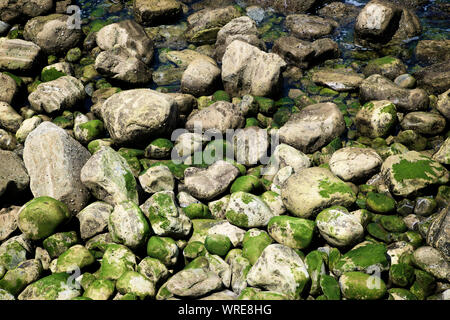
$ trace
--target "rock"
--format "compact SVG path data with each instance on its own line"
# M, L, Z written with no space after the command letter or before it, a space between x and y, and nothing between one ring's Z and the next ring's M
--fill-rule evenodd
M207 271L204 269L197 268L195 269L189 269L183 270L177 273L168 280L167 285L167 289L172 293L179 296L184 297L197 297L202 296L212 291L219 290L222 286L222 281L215 273L211 271Z
M367 208L371 211L376 212L374 213L386 214L391 212L395 210L396 204L395 200L387 195L381 193L369 192L368 192L366 200ZM383 222L383 219L381 219L381 222Z
M450 245L449 247L450 239L450 219L449 208L447 207L440 211L429 227L426 240L427 244L439 250L444 256L448 261L450 256Z
M98 280L94 280L85 291L83 295L83 297L89 298L93 300L107 300L111 297L115 290L115 285L113 281L100 279Z
M400 87L403 88L408 89L412 89L415 87L416 83L416 79L412 76L409 74L403 74L398 76L394 79L394 83Z
M434 160L442 164L450 164L450 138L447 138L444 142L440 148L433 156L433 160Z
M118 291L123 294L133 294L137 296L141 299L148 297L153 297L155 294L155 284L143 275L137 272L133 271L127 271L117 280L116 285Z
M199 111L189 118L186 124L186 129L193 132L197 127L201 132L210 131L219 132L223 134L225 133L227 129L236 129L242 127L244 123L244 118L238 107L231 103L224 101L217 101L208 107Z
M34 111L40 112L44 111L48 113L70 109L82 101L85 97L85 92L83 83L75 77L69 76L64 76L55 80L39 84L34 92L33 92L27 97Z
M320 233L328 243L334 246L346 246L354 244L364 236L364 229L357 217L352 214L350 214L346 208L338 206L334 206L320 212L315 220Z
M298 38L308 40L312 40L326 36L333 32L334 28L338 27L338 24L334 21L330 19L326 19L316 16L309 15L305 14L293 14L286 17L285 25L288 30L290 30L293 35Z
M286 14L293 13L305 13L318 6L320 1L314 0L306 0L302 1L290 0L251 0L246 3L260 5L266 8L268 7L272 8L278 12Z
M429 93L438 94L444 93L450 86L450 60L434 64L430 66L421 69L413 73L413 75L417 81L417 86L424 89Z
M383 298L387 292L386 285L382 279L376 276L372 276L364 273L358 272L348 272L341 276L339 280L339 284L341 288L342 293L345 298L353 300L377 300Z
M203 169L191 167L186 169L184 174L185 180L185 185L190 194L199 199L204 200L209 200L219 195L225 191L231 183L239 174L239 170L233 165L225 161L220 160L217 161L206 169Z
M430 158L415 151L410 151L406 153L397 155L392 155L385 160L381 168L381 175L392 193L397 196L407 196L430 185L439 184L446 184L449 179L449 173L444 167Z
M119 46L113 48L102 52L96 57L95 64L95 68L100 74L115 80L121 81L129 84L136 85L148 83L152 78L152 72L146 64L136 57L136 53L126 48Z
M148 36L142 26L132 20L125 20L108 25L99 30L96 35L96 43L102 50L106 51L118 47L126 48L131 54L144 63L148 65L152 62L154 47L152 40Z
M12 206L8 208L4 208L0 210L0 241L2 241L6 239L13 233L17 230L18 224L17 226L18 215L20 207L16 206Z
M12 78L8 75L4 73L0 73L0 82L2 83L2 87L0 89L0 102L5 102L9 104L12 102L18 91L18 88L16 83L13 78ZM0 58L1 60L1 55Z
M101 278L109 280L116 280L120 278L125 272L130 271L134 271L136 267L136 258L132 251L126 247L122 245L118 244L109 244L107 246L102 259L99 274Z
M448 280L450 277L450 266L448 261L446 261L444 256L436 249L432 247L427 246L423 246L414 251L413 258L414 264L425 271L431 274L438 279L444 280Z
M0 281L0 288L5 290L14 295L18 295L26 286L33 282L38 280L41 275L42 271L42 265L39 260L31 259L32 260L27 260L19 264L17 267L6 272L2 279Z
M312 240L313 236L313 232L315 227L315 223L313 221L300 218L291 217L287 216L279 216L277 217L272 217L268 224L268 231L271 237L277 242L288 247L295 249L303 249L308 248ZM244 241L244 249L245 245L246 241Z
M363 72L366 77L375 74L379 74L391 80L393 80L402 74L406 74L407 70L405 65L400 59L390 56L380 58L369 61L367 65L364 67Z
M162 191L154 194L147 200L145 205L148 205L148 209L144 213L149 219L152 228L155 234L159 236L167 236L179 238L185 237L190 233L192 226L190 219L186 216L181 208L177 205L174 192L170 191Z
M14 191L22 191L28 187L30 179L22 159L13 152L10 151L0 150L0 162L3 164L0 168L0 198L8 189Z
M169 157L172 149L174 145L171 141L163 138L158 138L153 141L149 144L145 150L145 156L148 158L159 159L163 159Z
M308 153L312 153L330 142L335 138L340 136L345 131L345 125L342 113L334 103L321 103L308 106L304 108L299 112L292 115L286 124L280 128L278 133L281 142L290 145L303 152Z
M217 38L215 46L216 47L214 56L218 62L221 62L226 49L230 43L231 43L235 40L239 40L247 43L257 47L262 50L266 50L265 42L258 38L258 31L255 22L250 18L246 16L241 16L243 17L236 18L232 20L223 27L220 30L217 35Z
M264 162L265 158L268 158L267 152L269 145L269 140L267 131L258 127L245 127L247 128L237 130L233 137L233 143L235 158L238 163L246 165L246 166L255 165L259 162Z
M444 130L446 126L446 122L445 118L438 114L429 112L409 112L403 119L400 124L404 130L413 130L419 134L430 135L435 135L440 133Z
M165 22L172 21L179 17L182 12L182 5L179 1L175 0L133 0L133 6L134 16L137 22L143 25L152 25L159 24Z
M330 170L323 168L315 167L304 169L297 173L291 175L281 187L281 194L284 204L289 212L297 217L308 218L327 207L334 205L350 206L356 199L355 194L349 186L338 178L333 175Z
M227 220L205 219L196 219L192 220L194 232L189 242L199 241L203 243L205 240L207 235L219 234L224 235L228 237L232 243L234 247L241 245L246 231L231 224Z
M450 120L450 89L438 96L437 104L436 107L439 112L446 117L447 120Z
M394 128L397 122L397 111L395 105L389 101L385 100L381 100L379 101L371 101L363 105L361 109L357 112L355 121L358 132L362 135L370 138L383 137L387 136Z
M317 12L320 16L335 20L342 25L347 25L350 21L355 21L357 16L359 12L359 8L354 5L346 3L338 2L332 2L327 4L323 7L318 10Z
M18 297L19 300L70 300L80 295L81 291L79 287L75 285L74 281L69 279L71 277L70 273L54 273L54 274L47 276L36 281L26 287Z
M280 143L274 150L267 166L262 173L267 179L272 180L275 174L281 169L288 166L292 168L294 172L298 172L303 169L311 166L310 160L308 156L294 148L286 144Z
M234 40L227 48L222 59L222 80L226 91L233 96L241 96L246 94L250 94L258 96L270 96L275 94L279 91L281 83L281 74L286 64L278 55L271 53L266 53L254 46L239 40Z
M241 15L239 11L233 6L228 6L221 8L207 8L194 13L188 17L188 29L185 35L188 41L197 45L208 44L213 44L216 40L217 34L224 25Z
M79 243L79 240L76 231L70 231L68 232L61 232L55 233L45 239L42 244L44 248L47 252L51 258L57 258L73 246ZM56 260L53 264L52 269L54 271L56 267Z
M88 160L90 156L89 151L68 135L66 131L49 122L44 122L29 134L25 142L24 153L24 162L30 176L30 187L32 192L35 197L46 196L52 197L65 203L73 213L77 212L85 206L90 196L88 191L83 185L80 179L80 173L82 168Z
M330 169L335 175L345 181L360 181L366 179L376 173L377 173L383 161L374 149L366 148L347 147L338 150L332 154L330 161L329 160Z
M10 0L2 2L0 5L0 20L9 23L46 14L53 8L54 2L53 0L30 0L8 1Z
M91 238L96 235L102 233L107 230L109 217L114 208L110 205L104 202L97 201L89 205L82 210L76 215L80 223L80 235L83 240Z
M193 154L202 150L204 143L204 137L199 133L195 133L187 132L181 134L177 137L175 141L175 145L173 149L178 157L185 158Z
M154 258L147 257L142 259L137 268L137 271L147 277L151 281L155 284L167 278L169 274L168 270L164 264L158 260Z
M138 204L138 194L136 188L136 181L126 160L118 153L109 147L103 147L93 155L85 164L81 171L81 181L91 192L97 199L102 200L113 205L116 205L124 201L130 200Z
M364 79L363 75L350 71L346 69L343 70L338 69L334 70L320 70L313 73L312 77L312 81L320 85L326 86L338 92L349 91L357 90Z
M150 233L150 227L141 209L132 201L124 201L115 206L109 217L108 223L108 227L112 240L117 243L123 244L130 248L137 248L142 246L147 239Z
M415 48L415 52L417 60L427 63L438 63L442 61L449 60L450 58L450 40L420 40Z
M73 28L70 23L70 16L61 14L50 14L52 15L35 17L27 22L24 29L24 38L37 44L46 54L58 54L65 53L70 49L76 47L82 38L82 33L81 29Z
M209 59L197 59L192 61L184 72L181 81L181 89L183 93L191 94L195 96L206 96L210 95L215 92L220 82L221 71L218 67L216 63L212 63Z
M405 111L407 112L423 110L427 109L429 101L427 93L422 89L406 89L399 87L394 83L388 79L378 74L374 74L363 81L360 87L360 93L362 101L379 100L387 100L393 103L401 111Z
M254 286L261 287L267 290L279 292L287 295L292 299L298 299L300 295L310 278L305 265L301 257L292 249L283 245L277 244L271 244L265 248L258 260L249 271L247 277L247 281L250 286Z
M28 135L42 123L42 119L38 116L34 116L32 117L24 120L21 124L19 128L16 132L16 138L19 143L23 143L25 142Z
M0 129L0 149L13 151L14 150L16 149L17 143L16 139L15 139L14 135L2 129Z
M57 227L69 220L71 216L68 208L64 203L46 196L38 197L26 203L20 210L18 214L18 227L29 239L36 240L44 239L54 233Z
M274 215L266 204L258 197L252 194L243 192L236 192L231 195L226 211L226 217L229 222L240 227L250 228L257 227L263 227L267 225L269 221Z
M151 167L144 171L139 177L139 181L141 185L145 192L150 193L154 193L162 191L173 191L175 186L175 182L174 177L170 170L165 166L154 166L156 167Z
M177 115L177 110L175 102L173 98L165 94L148 89L136 89L119 92L115 94L106 100L103 104L101 113L106 127L115 143L123 144L129 142L137 143L146 141L153 136L169 132L175 124Z
M149 257L155 258L159 260L168 267L174 266L177 262L179 254L179 249L176 242L172 238L164 237L152 236L148 242L147 247L147 253Z
M6 70L14 72L26 72L30 71L37 65L41 52L41 48L37 45L32 42L19 39L14 39L0 38L0 67L2 70Z
M216 63L215 60L208 56L199 52L193 50L187 49L179 51L170 51L166 53L165 58L176 65L179 69L185 70L191 62L198 59L202 59L207 60L214 64Z
M95 262L95 258L88 249L81 245L76 245L71 247L66 251L58 257L56 265L56 272L73 272L74 270L81 269L90 265Z
M13 237L3 242L0 246L0 269L3 269L2 274L7 270L11 270L17 267L21 262L25 261L29 250L26 243L21 238L17 237Z

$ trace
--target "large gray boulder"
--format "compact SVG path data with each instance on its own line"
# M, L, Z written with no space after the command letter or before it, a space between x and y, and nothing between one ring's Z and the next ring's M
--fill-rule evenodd
M9 71L14 72L25 72L30 71L36 66L41 52L41 48L37 45L32 42L19 39L0 38L0 69Z

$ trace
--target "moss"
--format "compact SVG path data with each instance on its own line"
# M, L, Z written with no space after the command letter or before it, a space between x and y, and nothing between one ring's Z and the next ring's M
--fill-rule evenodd
M41 79L43 82L47 82L55 80L63 76L66 76L67 74L63 72L57 70L56 68L52 67L53 68L44 69L41 73Z
M391 236L380 224L376 223L371 223L367 225L367 232L372 236L377 239L382 241L388 243L391 241Z
M233 210L227 210L226 214L226 218L233 224L240 227L247 227L248 225L248 217L247 215L243 213L239 213Z
M339 92L336 91L328 88L324 88L322 89L321 89L319 93L321 96L332 97L339 95Z
M246 118L246 123L245 127L247 128L248 127L259 126L259 122L256 118L252 117L248 118Z
M403 233L400 238L403 241L405 241L411 244L415 249L421 246L423 242L423 238L422 237L418 232L412 231L408 231L404 233Z
M408 290L403 288L392 288L388 290L388 292L390 296L389 300L392 300L394 295L404 300L417 300L417 297Z
M440 167L432 166L433 161L428 159L413 161L409 161L405 159L401 159L400 162L392 165L392 169L393 175L395 180L401 183L405 180L412 179L421 179L431 181L438 176L436 171L440 171L445 170Z
M152 164L148 167L152 167L160 165L164 165L168 167L171 172L177 179L181 179L184 178L184 172L189 166L190 165L178 164L175 163L171 160L164 160ZM141 165L142 163L145 169L147 167L141 161Z
M279 242L283 242L290 247L297 249L302 249L307 248L310 244L312 240L315 226L315 222L311 220L287 216L275 216L270 219L268 225L268 231L271 236Z
M375 276L371 276L367 274L360 272L348 272L343 275L340 279L341 286L343 294L347 299L356 300L375 300L383 298L387 291L386 286L383 280ZM371 283L377 281L379 284L379 286L370 286Z
M59 256L65 252L71 247L79 242L77 234L74 230L69 232L63 232L55 234L47 238L43 241L43 245L44 249L46 249L49 254L51 258L55 258Z
M387 213L391 212L395 210L396 203L395 200L388 196L380 193L370 192L369 192L367 196L366 202L369 209L375 212L380 213Z
M215 92L212 97L214 102L221 101L231 102L231 98L229 94L225 91L221 90L219 90Z
M435 288L436 284L434 277L430 274L426 272L421 270L415 269L415 280L413 284L410 288L411 293L413 293L419 300L423 300L427 297L432 294Z
M183 209L184 213L191 219L208 219L213 218L213 217L207 206L201 203L193 203Z
M407 264L402 263L398 263L391 266L389 271L389 275L390 279L394 285L402 287L405 287L413 283L414 277L414 268L411 266Z
M104 130L104 126L103 122L97 119L93 120L86 122L79 125L79 128L86 132L86 134L87 140L91 140L100 137Z
M274 113L275 109L275 103L272 99L264 97L259 97L258 96L254 97L255 100L258 105L259 109L260 112L266 115L270 115Z
M148 256L160 260L164 264L169 264L172 257L172 253L171 248L177 248L176 243L173 239L166 237L162 237L152 236L149 240L147 246L147 252Z
M66 61L73 63L76 62L81 59L82 53L80 48L73 48L69 50L66 55Z
M403 232L407 231L407 227L403 219L397 216L382 216L380 220L381 224L385 230L392 232Z
M233 183L231 187L230 192L233 193L241 191L248 193L255 192L259 190L262 186L260 181L257 177L250 175L246 175L248 176L242 176L237 178Z
M207 268L209 267L209 262L207 258L203 256L201 256L196 258L185 266L184 270L190 269Z
M173 144L170 140L163 138L159 138L154 140L150 143L150 145L163 149L169 150L173 148Z
M328 275L324 274L322 274L320 278L320 286L324 295L325 296L327 300L340 300L341 298L341 293L340 289L339 284L336 279Z
M198 241L192 241L194 242L189 242L183 251L184 257L190 259L194 259L200 256L204 256L206 254L206 250L204 245L202 242Z
M331 195L337 193L345 194L349 194L353 196L355 196L355 195L350 186L343 182L330 182L328 178L326 178L319 181L319 189L320 189L319 193L322 197L326 198L330 198Z
M252 232L253 228L244 235L243 243L242 256L249 260L252 265L255 264L258 259L265 248L272 243L272 238L265 231L261 231L257 233Z
M397 62L397 58L390 56L386 56L384 57L383 57L376 59L370 61L369 64L370 65L372 64L377 66L381 66L394 63Z
M3 72L3 74L7 75L13 79L16 83L17 87L21 87L22 86L24 82L23 82L22 78L19 77L9 72Z
M228 253L232 246L232 244L228 236L223 235L219 234L214 234L212 235L208 235L205 239L205 248L212 254L218 255L224 257Z
M335 263L334 269L341 272L358 271L363 271L375 265L388 269L389 262L386 257L387 253L386 246L382 244L372 243L368 243L351 250L342 256L336 264Z

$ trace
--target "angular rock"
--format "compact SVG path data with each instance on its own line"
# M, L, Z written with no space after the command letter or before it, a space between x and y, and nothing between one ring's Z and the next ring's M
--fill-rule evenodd
M414 251L413 258L414 264L425 271L431 274L438 279L445 280L450 279L450 266L448 261L446 261L444 256L436 249L432 247L427 246L423 246Z
M308 218L312 216L316 213L332 205L350 206L356 199L355 194L349 186L331 173L328 169L316 167L304 169L290 176L281 187L281 195L284 203L288 211L294 215L303 218Z
M7 0L0 3L0 20L9 23L46 14L52 10L54 4L54 0L21 0L15 1Z
M115 142L121 144L129 142L138 143L146 141L153 136L169 132L175 124L177 113L177 108L173 98L165 94L148 89L136 89L119 92L115 94L106 100L103 104L101 113L106 127L112 138Z
M190 240L188 241L191 243L197 241L203 243L208 235L212 235L217 234L227 236L235 247L242 245L245 233L246 231L231 224L227 220L205 219L192 219L193 227L194 231Z
M75 77L69 76L64 76L55 80L39 84L34 92L29 95L28 99L33 109L38 112L42 112L44 111L48 113L70 109L82 101L86 96L83 83Z
M233 144L235 157L237 162L246 166L255 165L260 161L264 160L265 157L267 157L267 152L269 145L269 139L267 131L258 127L248 127L246 128L237 130L233 137Z
M30 187L35 197L46 196L50 196L67 204L70 210L74 213L82 209L87 203L90 196L88 191L83 185L80 179L80 173L82 168L88 160L90 156L89 151L68 135L66 131L49 122L44 122L29 134L25 142L24 153L24 162L30 176Z
M24 38L37 44L46 54L60 54L65 53L70 49L76 47L82 39L82 32L80 28L73 28L71 24L71 18L69 15L57 14L50 14L52 15L35 17L27 22L24 29Z
M406 89L399 87L394 83L388 79L378 74L374 74L363 81L360 87L360 92L361 100L365 101L376 100L387 100L395 104L396 107L401 111L405 111L409 112L427 109L429 101L427 93L422 89Z
M97 199L102 200L113 205L116 205L124 201L130 200L138 205L138 196L135 179L127 162L121 155L109 147L103 147L98 151L89 159L81 170L80 178L82 182L92 193Z
M319 5L320 1L316 0L305 0L301 1L295 0L250 0L246 3L258 5L268 8L267 7L275 9L278 12L286 14L293 13L305 13L309 11Z
M375 74L379 74L391 80L393 80L397 77L401 75L406 73L407 71L405 64L399 59L391 56L387 56L369 61L365 68L364 66L363 72L366 77Z
M198 297L219 289L222 287L222 281L215 273L211 271L207 271L204 269L197 268L195 269L189 269L183 270L177 273L168 280L167 285L167 289L172 293L179 296L184 297Z
M22 116L17 113L8 103L0 101L0 127L12 132L16 132L19 128L23 120Z
M402 154L390 156L384 162L381 168L381 175L392 193L397 196L407 196L419 190L431 185L438 184L446 184L449 179L449 173L442 165L428 157L415 151L409 151L409 152Z
M18 224L17 226L18 215L20 208L21 207L16 206L12 206L8 208L4 208L0 210L0 241L2 241L6 239L13 233L17 230Z
M266 53L254 46L236 39L227 48L222 60L222 80L226 91L233 96L241 96L246 94L250 94L258 96L270 96L275 94L279 91L281 83L281 74L286 64L278 55L270 53Z
M27 72L32 70L36 66L41 52L41 48L37 45L32 42L19 39L14 39L0 38L0 69L15 72Z
M437 161L442 164L446 164L446 165L450 164L450 137L448 138L447 138L439 149L433 156L433 160Z
M288 30L296 37L307 40L313 40L331 34L335 28L339 25L333 20L305 14L293 14L286 17L285 25Z
M2 165L0 168L0 196L4 194L8 189L19 191L21 191L28 187L30 180L26 168L21 158L15 153L10 151L0 150L0 162Z
M280 128L278 133L281 142L292 146L305 153L313 153L323 146L327 144L335 138L340 136L345 131L345 125L343 115L337 106L333 103L321 103L308 106L297 113L293 114L283 127Z
M374 149L366 148L347 147L338 150L333 153L329 162L330 170L338 177L345 181L360 181L366 179L379 171L379 169L383 161Z
M150 193L154 193L162 191L173 191L175 186L175 180L173 175L169 169L165 166L154 166L156 167L151 167L146 170L142 173L141 173L139 177L139 181L141 185L145 192Z
M102 233L107 230L109 217L114 208L110 205L104 202L97 201L89 205L82 210L76 215L80 223L80 234L82 239L87 239L91 238L96 235Z
M274 175L281 169L288 166L292 168L294 172L298 172L303 169L311 166L311 162L308 156L294 148L286 144L280 143L274 150L267 166L262 173L266 179L273 180Z
M450 120L450 89L438 96L438 99L436 107L439 112L446 117L447 120Z
M28 135L42 123L42 118L38 116L34 116L32 117L24 120L21 124L19 128L16 132L16 138L19 143L23 143L25 142Z
M446 208L442 209L435 219L433 221L430 226L428 231L426 240L427 244L439 250L444 256L448 261L450 257L450 211L448 205Z
M87 248L81 245L74 245L58 257L56 264L56 272L70 272L75 270L84 268L94 263L95 262L95 258Z
M203 169L191 167L186 169L184 173L185 185L190 194L196 198L203 200L210 200L224 192L235 178L239 175L239 171L237 167L223 160L217 161L206 169Z
M261 227L265 227L274 215L268 206L258 197L252 194L243 192L236 192L231 195L226 211L226 217L229 222L237 226L246 228Z
M427 67L425 67L413 73L413 75L417 81L417 86L425 90L430 93L436 94L440 94L446 92L450 86L450 60L448 60L443 62L437 63Z
M117 280L116 285L118 291L123 294L132 294L142 299L149 297L153 297L155 294L155 284L144 276L137 272L133 271L127 271Z
M378 101L371 101L363 105L361 109L357 112L355 122L358 132L362 135L370 138L383 137L387 136L394 128L397 122L397 111L394 104L387 100L382 100Z
M317 84L326 86L334 90L339 92L346 91L352 91L358 89L360 85L364 79L364 76L351 71L347 69L341 70L337 69L335 70L320 70L313 73L312 80Z
M220 82L221 71L215 63L213 63L208 59L200 59L193 60L184 72L181 81L181 91L184 93L191 94L195 96L206 96L210 95L215 92Z
M11 103L16 95L18 90L17 84L16 84L15 80L8 75L3 73L0 73L0 83L2 83L2 87L0 89L0 102L5 102L9 104L11 104ZM1 48L0 51L1 53Z
M310 278L305 265L301 257L292 249L283 245L277 244L272 244L266 247L257 261L250 270L247 276L247 281L250 286L262 287L267 290L279 292L287 295L292 299L299 299L300 295Z
M153 25L158 24L163 22L167 22L175 20L182 12L182 6L180 2L176 0L133 0L133 6L134 16L137 22L143 25Z

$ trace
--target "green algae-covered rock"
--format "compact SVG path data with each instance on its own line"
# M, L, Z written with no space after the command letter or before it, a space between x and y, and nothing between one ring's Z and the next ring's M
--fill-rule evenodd
M137 295L141 300L147 297L151 297L155 295L155 288L154 283L147 278L143 275L137 272L133 271L127 271L117 280L116 285L118 291L123 294L131 293Z
M216 234L220 234L228 236L234 247L241 245L246 231L232 224L226 220L217 219L196 219L192 220L194 232L188 242L199 241L204 243L205 239L207 235Z
M70 231L68 232L64 232L56 233L47 238L43 241L43 245L44 249L48 252L51 258L58 258L61 254L65 252L71 247L80 242L79 241L76 231Z
M167 268L160 260L150 257L146 257L140 262L137 268L137 272L138 272L145 276L151 281L155 284L165 279L169 276L169 272Z
M129 200L138 204L137 184L130 167L127 162L120 154L109 147L104 146L89 159L81 170L81 180L85 186L89 188L91 192L97 199L102 200L113 205Z
M340 277L339 282L343 296L348 299L355 300L377 300L382 298L387 294L386 286L383 280L377 276L373 276L360 272L347 272Z
M12 238L7 240L0 245L0 270L2 266L5 270L10 270L15 268L22 262L26 260L27 254L27 250L20 241L16 238Z
M382 227L382 225L378 223L369 223L366 228L369 235L376 239L386 243L390 243L392 239L392 235Z
M397 196L407 196L419 190L431 185L448 183L449 179L449 174L447 169L437 162L426 156L416 151L409 151L409 152L402 154L390 156L384 162L381 168L381 174L392 193Z
M289 300L290 298L288 295L281 293L273 291L263 291L259 289L255 288L251 288L249 287L244 289L241 293L238 298L238 300L259 300L257 301L264 300Z
M266 247L272 243L273 241L267 232L262 230L256 229L250 229L245 233L243 241L243 253L242 251L243 256L249 260L252 265L254 265Z
M315 225L314 221L294 217L286 216L278 216L270 219L268 226L268 231L271 237L276 241L281 244L285 245L294 249L303 249L308 247L312 241Z
M173 144L170 140L163 138L159 138L154 140L146 147L145 152L145 156L149 158L156 159L163 159L169 157L172 149L174 145Z
M71 215L67 206L63 203L50 197L44 196L43 197L34 198L34 199L26 203L20 210L18 220L19 229L29 238L33 240L39 240L52 235L59 226L70 219Z
M411 287L410 288L411 293L415 295L419 300L424 300L424 299L432 294L436 286L436 282L434 277L429 273L421 270L415 269L415 280Z
M232 244L229 238L226 236L218 234L213 234L215 235L208 235L205 240L205 247L211 254L218 255L224 257L232 247Z
M247 176L242 176L237 178L233 183L231 186L230 191L232 193L238 192L240 191L250 193L254 192L260 189L262 185L261 184L260 180L256 177L252 175L245 175Z
M95 120L90 120L77 125L76 123L74 129L75 136L77 140L85 144L86 144L96 139L100 138L104 131L104 126L103 122L97 119L93 119Z
M383 214L391 212L395 210L396 204L395 200L388 196L380 193L370 192L367 195L366 202L368 209L374 212Z
M333 273L340 275L346 272L355 271L368 272L372 272L375 270L381 271L388 270L389 266L389 263L386 246L382 244L373 243L366 241L359 244L342 256L335 264L333 268Z
M93 281L85 291L83 295L83 297L89 298L93 300L107 300L111 297L114 292L115 288L115 285L113 281L103 279L100 279Z
M145 205L148 206L147 214L144 209L144 213L148 215L153 231L158 235L163 236L183 237L188 235L192 227L192 224L190 220L184 213L182 209L177 206L174 192L170 191L162 191L154 194L146 201Z
M252 265L249 260L242 256L242 250L238 249L234 249L229 253L225 259L226 263L230 266L231 272L231 289L237 294L241 293L247 286L247 282L246 279L249 271Z
M88 143L87 147L90 153L93 154L98 151L104 146L112 147L113 142L111 138L105 138L103 139L97 139L92 141Z
M231 102L231 98L229 94L226 91L222 90L217 90L212 96L214 102L219 101L224 101Z
M391 232L405 232L407 231L407 227L405 223L401 217L397 216L383 216L380 218L380 222L384 229Z
M14 295L11 294L7 291L3 289L0 289L0 301L15 300L15 299Z
M168 237L164 237L152 236L149 240L147 246L147 253L149 257L155 258L161 261L164 265L168 266L172 266L176 264L178 258L179 252L178 247L173 239Z
M417 300L417 297L412 293L408 290L403 288L392 288L388 290L389 296L389 300Z
M298 299L310 279L307 269L302 259L295 250L286 246L278 244L272 244L266 247L257 261L250 270L247 276L247 281L250 286L254 286L266 289L266 290L275 291L288 295L292 299Z
M137 248L144 245L150 233L150 227L144 215L139 207L133 201L125 201L115 206L115 207L109 218L108 228L110 232L112 240L117 243L121 243L131 248Z
M347 246L353 244L362 238L364 233L364 229L359 220L355 215L349 213L346 208L339 206L334 206L320 212L316 218L316 223L321 235L322 235L329 244L336 246Z
M100 278L110 280L116 280L121 277L124 272L128 271L134 271L136 267L136 258L134 254L131 250L124 246L119 244L109 244L103 256L99 273Z
M192 241L194 242L189 242L184 249L183 252L184 257L188 259L194 259L200 256L204 256L206 254L206 250L205 246L202 242L198 241Z
M11 295L17 296L26 286L35 281L39 279L43 270L40 260L33 259L27 260L21 263L15 268L10 270L1 278L0 283L0 289L7 290Z
M209 219L214 217L211 213L209 207L201 203L193 203L183 208L183 210L186 215L189 219Z
M341 298L341 293L338 281L334 278L328 275L324 274L323 273L320 277L320 287L327 300L340 300Z
M255 100L258 105L259 109L259 111L265 115L270 115L274 113L275 109L275 103L272 99L263 97L254 97Z
M320 280L321 276L325 274L325 265L322 253L316 250L309 252L309 254L305 257L304 261L311 279L311 285L310 294L317 295L320 291Z
M269 221L274 215L268 206L258 197L252 194L244 192L236 192L231 195L226 212L226 217L229 222L237 226L249 228L256 227L263 227L267 225Z
M81 269L94 263L95 259L88 249L81 245L75 245L59 256L57 260L56 267L56 272L69 272L79 268Z
M399 264L393 264L390 268L389 273L389 277L393 284L400 287L405 287L411 284L414 279L414 268L411 266L407 264L401 263L397 263Z
M80 295L80 290L72 277L69 273L56 273L40 279L37 281L27 286L18 297L19 300L69 300L76 297Z

